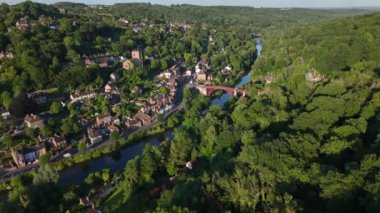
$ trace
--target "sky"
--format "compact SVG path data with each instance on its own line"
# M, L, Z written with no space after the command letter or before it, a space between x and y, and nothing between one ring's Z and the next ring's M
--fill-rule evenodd
M242 6L265 7L309 7L313 8L324 7L380 7L380 0L34 0L35 2L46 3L53 3L63 1L68 1L89 4L111 4L116 3L139 2L150 2L153 4L161 4L165 5L176 4L185 4L183 3L198 5L227 5ZM14 4L21 2L25 0L0 0L1 3Z

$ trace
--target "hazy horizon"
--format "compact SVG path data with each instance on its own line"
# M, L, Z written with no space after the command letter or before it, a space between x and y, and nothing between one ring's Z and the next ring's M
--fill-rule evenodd
M267 7L274 7L278 8L285 7L293 7L316 8L329 8L327 7L336 8L365 7L380 7L380 0L302 0L269 0L265 1L259 0L210 0L206 1L202 0L139 0L111 0L107 1L97 0L74 0L66 2L71 2L89 4L98 4L111 5L117 3L147 3L167 5L176 4L190 4L206 6L220 5L237 6ZM53 4L51 3L62 2L62 0L37 0L33 2ZM14 4L20 3L25 0L0 0L1 3Z

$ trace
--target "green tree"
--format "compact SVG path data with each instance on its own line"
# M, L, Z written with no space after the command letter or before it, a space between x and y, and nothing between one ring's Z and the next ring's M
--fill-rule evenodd
M62 105L61 104L57 102L53 102L50 107L50 113L54 114L58 114L60 113L62 109Z
M78 146L78 150L80 153L84 153L85 149L86 151L87 146L85 141L84 140L80 140L82 141L79 141Z
M46 153L48 154L44 154L39 157L39 163L40 165L44 165L49 163L51 157L50 154Z
M2 92L0 97L2 105L6 108L9 109L10 106L12 102L12 98L9 92L5 91L3 92Z
M8 135L4 135L2 138L3 141L7 148L8 146L8 148L12 147L14 142L13 143L13 139L12 137Z

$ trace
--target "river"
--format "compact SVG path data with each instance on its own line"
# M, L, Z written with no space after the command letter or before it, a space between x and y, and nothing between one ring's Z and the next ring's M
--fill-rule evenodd
M144 140L131 146L128 146L117 152L111 154L105 155L99 158L90 161L75 165L74 166L60 172L60 179L62 184L66 185L83 183L84 179L90 174L103 169L108 168L113 172L120 171L126 166L127 161L142 153L145 146L149 144L152 145L160 145L160 140L157 136L149 139ZM219 97L212 100L211 103L212 105L223 106L228 100L231 96L226 93ZM249 82L251 72L242 77L240 81L235 87L238 87L246 84ZM256 43L256 53L257 57L261 55L262 47L262 43L260 39L256 37L255 39ZM173 139L173 134L171 130L164 133L164 138L161 138L161 140L165 138Z
M145 146L149 144L152 145L160 145L160 139L156 136L145 140L135 144L131 146L128 146L119 151L105 155L99 158L94 159L86 162L75 165L67 169L60 172L60 179L62 184L66 185L83 183L84 179L91 173L99 171L103 169L108 168L113 172L121 171L125 167L127 162L136 156L142 153ZM171 130L169 130L164 133L164 137L161 140L168 139L173 139L173 134Z
M216 105L222 107L228 101L231 96L230 94L226 93L225 93L220 96L221 97L216 98L211 101L211 105ZM235 85L235 89L236 88L240 86L245 85L250 81L251 74L250 72L241 78L239 83ZM258 58L261 54L263 45L262 46L262 41L257 37L255 38L256 44L256 55Z

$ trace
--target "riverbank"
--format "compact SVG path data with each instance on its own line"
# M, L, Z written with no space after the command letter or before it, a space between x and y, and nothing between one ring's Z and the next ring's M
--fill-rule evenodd
M112 210L117 212L121 212L125 211L126 206L123 206L127 204L125 204L123 192L121 188L118 188L115 192L107 196L102 198L104 204L100 204L106 209L112 209ZM227 93L220 94L219 92L214 93L211 97L210 96L211 100L210 106L218 106L223 107L226 103L231 97L232 96ZM234 86L235 88L248 84L251 78L251 72L249 71L250 72L246 72ZM257 57L260 56L262 49L262 43L260 39L256 37L257 38L253 38L256 40L256 51ZM209 110L205 108L204 113L202 111L202 115L206 114L206 112ZM144 193L148 193L150 192L146 192Z

